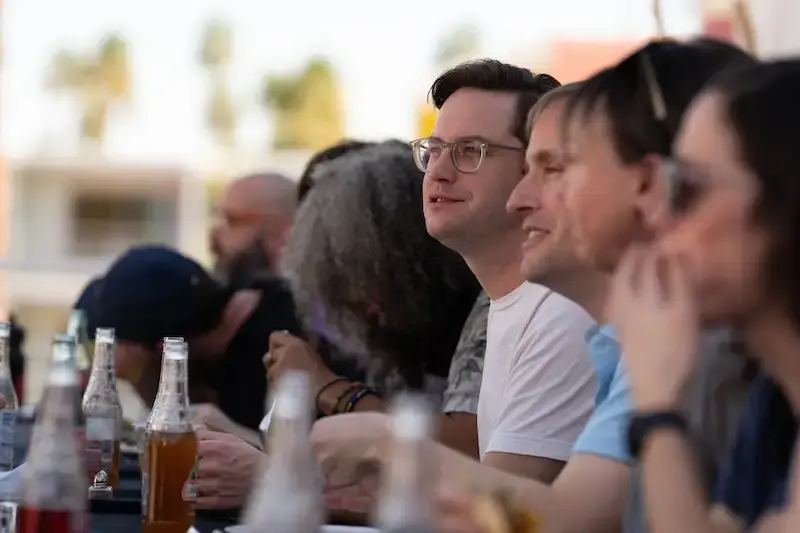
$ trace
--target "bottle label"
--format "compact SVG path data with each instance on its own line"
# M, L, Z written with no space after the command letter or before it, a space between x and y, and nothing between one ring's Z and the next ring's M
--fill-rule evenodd
M198 457L196 456L195 462L192 470L186 483L184 484L182 496L184 500L188 502L192 502L196 501L197 497L197 483Z
M14 446L17 417L17 410L4 409L0 411L0 472L11 471L14 467Z
M86 419L85 447L87 467L89 468L89 472L93 475L101 470L111 472L113 468L113 458L115 444L116 422L115 418L103 417L95 417L91 416Z

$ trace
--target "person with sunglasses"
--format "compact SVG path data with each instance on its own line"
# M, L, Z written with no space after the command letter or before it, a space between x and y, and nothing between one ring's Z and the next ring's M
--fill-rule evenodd
M630 373L636 420L662 420L639 437L648 515L654 531L719 532L774 531L786 502L800 410L800 285L796 274L800 268L800 185L797 180L800 106L800 60L790 60L745 66L726 73L714 81L693 103L679 131L669 175L673 224L656 245L629 251L616 275L611 308L625 351L625 363ZM685 390L700 362L694 344L704 323L720 323L735 326L764 374L754 382L731 452L718 478L711 508L707 506L686 435L686 420L679 407Z
M578 256L600 272L613 273L627 248L636 243L649 241L671 225L666 208L667 192L661 183L660 159L671 154L672 137L687 106L715 74L735 63L753 61L737 47L702 39L686 43L653 41L620 62L584 81L568 99L562 113L564 165L561 181L565 215ZM546 529L571 533L636 533L647 530L643 519L642 494L635 458L629 451L627 428L632 414L629 379L617 355L617 364L603 397L598 397L596 409L575 445L569 461L551 487L472 464L444 450L438 450L445 480L480 479L481 486L505 489L517 504L537 513ZM694 433L706 437L702 442L707 467L714 468L713 456L726 447L729 429L739 414L738 399L745 395L744 362L731 356L727 334L714 332L702 344L706 368L702 370L692 395L690 408ZM440 499L440 529L450 533L474 532L478 529L471 517L471 497L448 495ZM600 352L619 352L618 336L612 327L604 326L601 334L588 339L593 358Z

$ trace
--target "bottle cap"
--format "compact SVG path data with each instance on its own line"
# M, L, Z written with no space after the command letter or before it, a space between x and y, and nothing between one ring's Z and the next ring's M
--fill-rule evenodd
M163 348L163 355L165 359L172 360L185 360L188 356L188 346L186 342L182 340L177 340L177 338L170 338L168 337L164 339Z
M95 343L114 343L115 339L115 328L96 328Z

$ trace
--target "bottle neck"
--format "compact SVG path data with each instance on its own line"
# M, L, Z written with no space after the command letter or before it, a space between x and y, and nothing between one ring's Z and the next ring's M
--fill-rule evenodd
M173 356L165 353L162 361L161 374L158 391L152 410L147 423L149 429L155 432L176 433L188 432L192 430L192 422L189 407L188 384L188 360L186 356Z
M175 403L179 403L188 407L189 403L188 392L188 362L186 358L181 358L165 356L162 362L161 373L157 397L157 401L169 398Z
M95 382L112 385L116 383L115 376L115 346L113 342L100 342L96 342L93 364L89 382Z
M0 338L0 377L9 377L11 373L10 366L10 343L8 338Z

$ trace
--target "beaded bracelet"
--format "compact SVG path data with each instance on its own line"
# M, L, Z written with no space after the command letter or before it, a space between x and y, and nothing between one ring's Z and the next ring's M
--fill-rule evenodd
M339 409L343 402L356 391L365 388L363 384L358 382L354 382L351 386L347 387L341 394L338 398L332 413L330 414L335 415L340 414L345 411Z
M373 389L366 387L362 387L355 392L349 400L345 407L344 413L349 413L353 411L356 405L365 395L371 394L377 396L377 392Z

